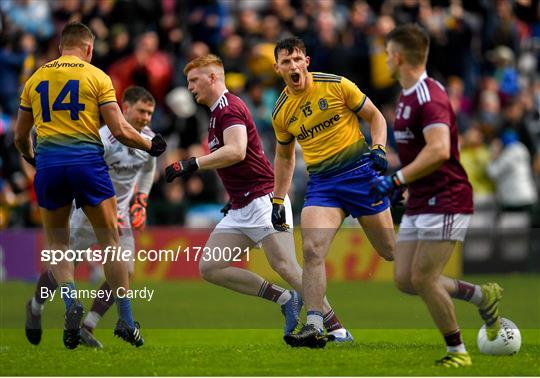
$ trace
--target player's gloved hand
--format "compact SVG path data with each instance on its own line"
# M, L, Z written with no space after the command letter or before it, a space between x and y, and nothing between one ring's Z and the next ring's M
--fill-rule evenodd
M386 147L380 144L376 144L372 146L369 156L370 160L371 160L373 169L379 173L385 172L388 166L386 154Z
M226 216L231 208L232 208L232 202L230 201L229 200L220 211L222 213Z
M144 230L146 219L146 210L147 204L148 194L139 192L134 195L130 209L130 214L131 224L134 229L140 231Z
M404 185L398 177L396 173L391 176L383 176L377 177L374 181L370 190L370 195L373 196L375 201L379 201L388 196L397 189L404 187Z
M152 138L151 142L152 142L151 148L148 152L150 155L155 157L159 156L166 150L167 146L167 144L163 137L159 134L157 134Z
M174 163L166 167L166 181L169 183L173 181L177 177L186 176L195 171L199 169L197 161L195 157L191 157L189 160L181 160Z
M23 155L22 154L23 159L29 164L34 167L36 167L36 163L35 156L34 157L30 157Z
M272 199L272 212L271 219L274 229L278 231L285 231L289 229L289 225L286 222L286 214L284 202L284 198L274 197Z
M403 185L402 187L397 188L392 191L389 196L390 200L391 206L394 207L402 205L405 199L403 195L406 189Z

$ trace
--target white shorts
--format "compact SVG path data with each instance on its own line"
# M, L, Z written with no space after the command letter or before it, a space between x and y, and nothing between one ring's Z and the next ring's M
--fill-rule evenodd
M462 242L465 238L468 226L471 218L471 214L420 214L418 215L404 215L401 221L400 227L398 232L397 241L403 241L426 240L441 241L450 240Z
M91 224L81 208L73 210L70 219L70 249L77 250L85 250L98 243L98 242ZM128 227L120 228L120 244L123 251L130 251L128 266L128 271L133 274L134 270L134 263L133 259L135 248L134 236L129 221L127 221Z
M257 244L267 236L277 232L274 228L271 221L272 208L271 195L268 194L257 198L252 201L246 206L239 209L231 209L228 213L216 226L213 233L228 233L243 234L250 238L253 242ZM293 229L293 217L291 204L288 196L286 196L284 202L286 213L286 221L290 228Z

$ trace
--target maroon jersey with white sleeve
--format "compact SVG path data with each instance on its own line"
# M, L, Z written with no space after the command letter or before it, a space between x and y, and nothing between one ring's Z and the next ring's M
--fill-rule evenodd
M409 196L407 204L406 214L411 215L431 213L440 213L451 214L462 213L467 214L473 212L473 202L472 189L465 171L459 161L458 136L454 113L445 90L441 84L424 73L413 87L402 91L396 113L394 132L400 159L403 166L410 164L426 144L424 137L424 131L434 127L449 127L451 143L450 159L432 173L408 184Z
M233 127L245 127L247 134L247 150L244 160L229 167L216 169L232 201L232 208L236 209L244 207L254 199L272 192L274 184L274 175L272 166L266 157L253 119L245 103L237 96L225 91L211 108L210 121L208 132L208 143L210 151L212 152L224 146L223 132L227 129Z

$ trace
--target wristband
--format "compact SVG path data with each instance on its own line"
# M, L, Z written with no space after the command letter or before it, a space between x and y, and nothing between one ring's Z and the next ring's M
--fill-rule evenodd
M396 175L399 181L400 181L400 185L405 185L406 183L406 181L403 174L402 170L398 170L396 173Z
M380 144L374 144L371 148L371 150L378 149L382 150L386 155L386 147L384 145Z
M273 197L272 199L272 203L275 204L283 205L284 203L284 199L282 198L277 197Z

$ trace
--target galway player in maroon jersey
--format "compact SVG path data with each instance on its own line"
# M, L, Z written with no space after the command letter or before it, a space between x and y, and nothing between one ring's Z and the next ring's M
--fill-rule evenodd
M204 250L245 250L261 243L271 267L297 291L287 290L267 281L251 271L232 266L230 261L216 259L214 254L209 258L201 257L199 265L202 277L210 282L247 295L259 296L279 304L285 317L285 335L289 334L296 328L302 304L300 296L302 281L302 270L296 259L293 233L276 231L271 223L272 203L272 193L274 185L274 174L272 166L266 157L254 122L247 107L241 99L227 91L224 80L224 69L220 58L214 55L206 55L195 59L187 64L184 71L188 81L188 87L198 103L208 106L211 112L208 133L209 154L176 162L166 168L166 178L169 183L177 177L188 175L198 169L216 169L231 199L232 207L210 235ZM325 299L325 326L335 342L353 340L348 331L343 327ZM284 199L288 219L293 219L289 198Z
M471 360L464 346L456 319L452 297L468 301L478 306L480 314L488 327L488 338L495 339L499 329L498 304L501 298L502 289L496 284L475 285L470 283L445 277L441 273L457 243L463 242L473 209L472 189L465 172L459 161L458 138L455 116L443 86L426 74L426 64L429 47L429 36L418 25L408 24L396 28L386 37L387 63L392 73L403 88L399 99L394 126L394 132L402 168L392 176L378 178L371 191L382 198L407 186L409 193L406 212L402 220L398 234L395 261L394 277L396 285L402 292L420 296L428 308L432 317L446 340L447 355L436 362L439 366L456 367L471 365Z

